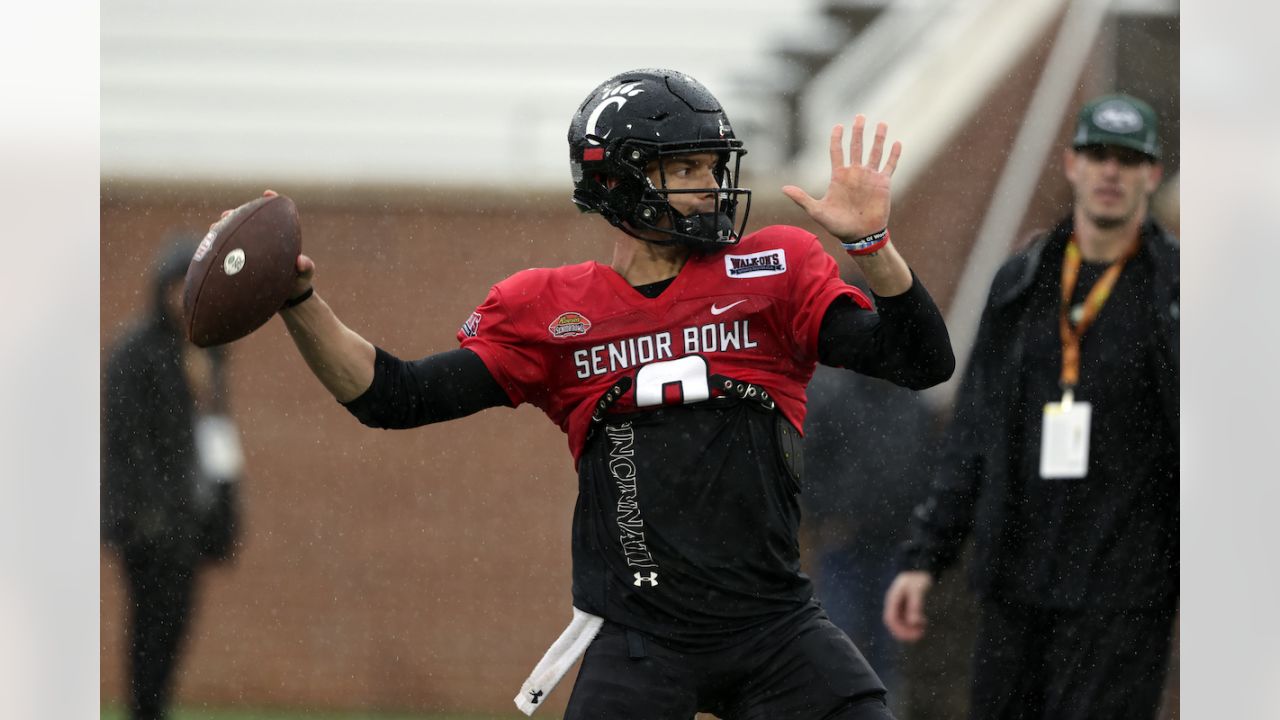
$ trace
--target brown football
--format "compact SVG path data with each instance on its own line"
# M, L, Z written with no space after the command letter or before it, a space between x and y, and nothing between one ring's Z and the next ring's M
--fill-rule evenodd
M286 195L257 198L239 207L214 225L195 250L186 274L183 301L187 338L197 346L206 347L223 344L242 338L266 323L292 294L296 273L296 259L301 251L301 232L296 206Z

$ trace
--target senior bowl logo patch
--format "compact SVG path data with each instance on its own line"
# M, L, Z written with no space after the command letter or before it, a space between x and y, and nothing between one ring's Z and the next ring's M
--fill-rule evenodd
M548 327L550 334L556 338L562 338L580 336L588 332L592 324L585 316L577 312L566 312L557 317Z
M474 337L478 334L478 329L482 316L479 312L473 312L462 325L460 330L462 334L468 337Z

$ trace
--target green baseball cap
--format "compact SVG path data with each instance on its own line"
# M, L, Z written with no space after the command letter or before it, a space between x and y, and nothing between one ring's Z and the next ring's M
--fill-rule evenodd
M1083 106L1078 115L1076 130L1072 142L1072 148L1078 148L1090 145L1109 145L1120 146L1136 150L1158 161L1161 156L1155 111L1146 102L1125 94L1109 94L1094 99Z

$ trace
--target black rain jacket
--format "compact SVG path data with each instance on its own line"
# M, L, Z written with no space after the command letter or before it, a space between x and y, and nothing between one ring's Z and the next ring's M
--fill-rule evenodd
M108 359L102 386L101 461L101 534L107 546L155 553L192 562L202 557L221 559L231 552L237 525L237 482L220 483L209 509L201 511L194 500L198 461L194 433L195 406L181 363L183 337L175 322L165 315L164 286L184 276L190 257L190 245L176 248L162 260L154 276L152 306L149 315L120 341ZM223 404L225 365L221 348L212 348L215 402Z
M1032 321L1026 299L1050 253L1060 257L1074 229L1070 217L1036 238L999 268L992 285L969 362L956 399L954 416L947 430L941 459L928 499L914 510L909 537L899 548L898 570L925 570L937 578L956 561L970 532L974 534L974 555L970 564L970 586L982 598L1018 581L1004 545L1018 457L1009 439L1016 434L1015 405L1019 397L1025 338ZM1139 257L1150 263L1152 298L1157 336L1155 345L1156 388L1175 446L1178 441L1179 395L1179 250L1177 240L1149 219L1139 231L1147 253ZM1079 553L1084 560L1105 550L1090 545L1090 538L1082 538ZM1172 575L1172 592L1176 593L1177 572ZM1177 483L1177 465L1168 469Z

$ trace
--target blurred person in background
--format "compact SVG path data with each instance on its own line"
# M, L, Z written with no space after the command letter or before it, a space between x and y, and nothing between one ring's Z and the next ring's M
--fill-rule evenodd
M840 279L836 263L814 236L796 227L772 226L744 236L750 190L736 186L742 146L718 102L702 84L676 71L639 70L616 75L593 90L574 115L568 132L575 202L583 212L600 213L613 227L613 261L524 271L496 284L456 336L462 348L411 361L400 360L343 325L313 287L315 263L300 255L296 293L281 313L299 352L327 390L362 422L373 427L406 428L457 418L491 407L535 404L566 432L580 478L573 524L573 620L515 697L519 708L531 714L578 657L583 657L566 718L691 718L701 710L726 718L889 718L882 684L849 638L827 620L799 566L799 492L803 479L804 388L819 360L919 389L948 379L955 363L942 315L888 238L889 185L901 145L885 146L886 127L880 123L864 165L864 117L855 117L848 156L842 145L844 126L832 130L830 186L820 201L794 186L783 190L851 253L876 296L878 312L866 296Z
M885 599L884 621L896 638L912 642L926 633L925 598L930 586L955 561L969 532L976 536L970 582L978 596L980 617L974 656L970 717L983 720L1154 718L1166 672L1179 587L1179 311L1179 251L1177 241L1149 216L1149 199L1162 177L1156 115L1147 103L1126 95L1108 95L1090 101L1080 110L1070 147L1064 151L1064 173L1075 195L1070 214L1007 261L994 279L928 499L914 513L896 577Z
M810 566L819 599L832 622L855 641L886 686L896 712L902 709L900 647L881 621L882 599L895 574L894 552L907 535L902 520L924 496L933 468L936 441L932 414L919 394L878 379L819 365L808 387L808 412L805 422L805 468L808 479L800 497L811 544Z
M239 482L244 464L236 427L227 413L226 363L223 350L198 348L184 339L182 297L186 269L199 238L175 242L156 262L150 309L109 355L103 386L101 498L102 533L105 544L119 553L127 585L129 717L135 720L155 720L167 717L173 678L188 627L202 564L228 560L236 544Z

